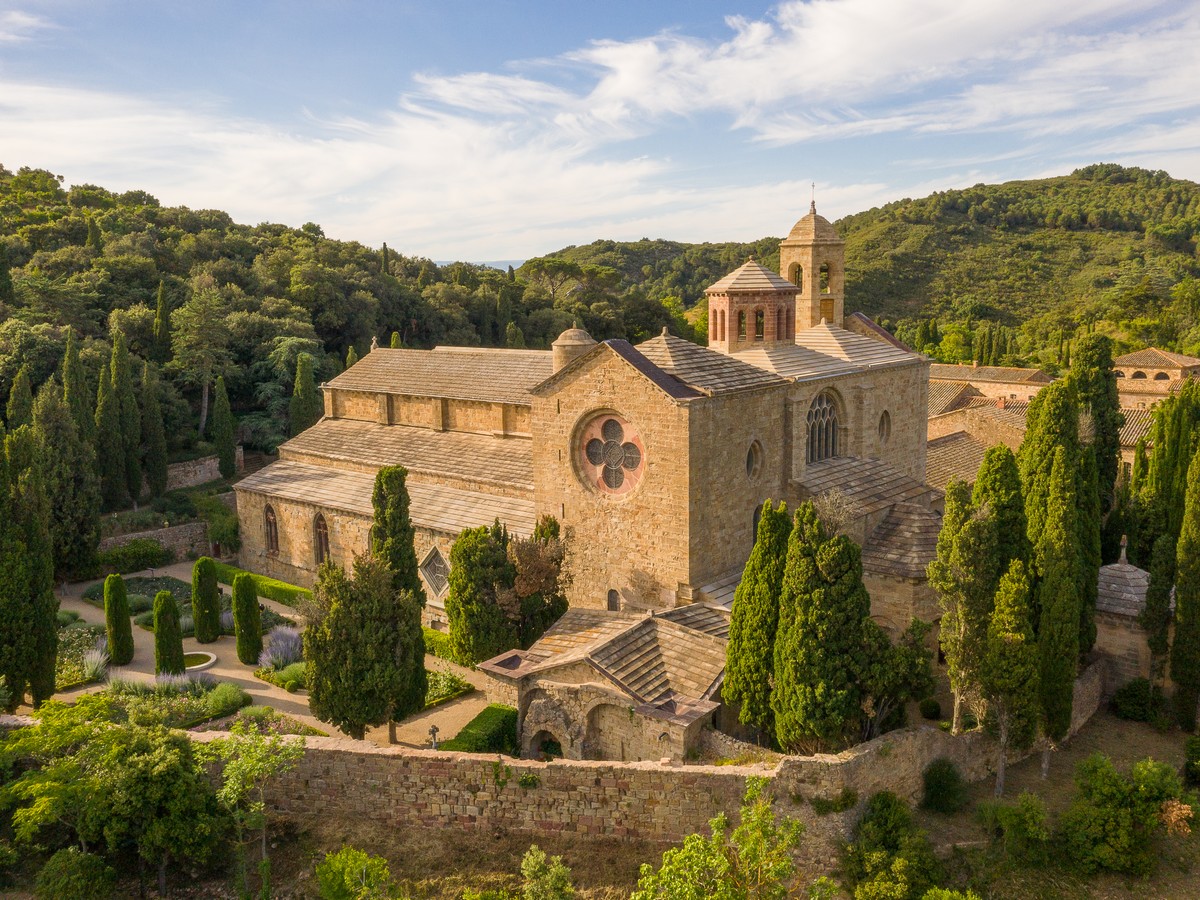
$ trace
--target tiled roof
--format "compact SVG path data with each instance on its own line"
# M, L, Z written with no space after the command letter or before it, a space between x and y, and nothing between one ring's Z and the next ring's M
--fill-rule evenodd
M928 416L933 417L960 408L968 398L979 397L983 395L966 381L943 381L931 380L928 389Z
M847 330L864 335L891 345L906 352L913 352L912 348L898 339L884 328L860 311L856 311L847 315L844 320L844 324Z
M1144 438L1148 439L1154 421L1154 409L1132 409L1126 408L1121 410L1125 417L1125 423L1119 434L1119 442L1121 447L1135 447L1140 439Z
M864 516L898 503L926 500L934 496L935 490L896 470L881 460L841 457L808 464L803 481L803 487L811 496L815 497L832 490L839 490Z
M811 203L809 213L796 222L788 236L787 241L841 242L841 239L833 225L826 219L816 213L815 201Z
M690 400L705 396L704 392L686 384L662 369L626 341L621 339L611 339L598 344L595 348L574 359L568 364L538 384L533 393L545 393L601 353L610 352L618 356L670 397L677 400Z
M1002 383L1043 384L1050 383L1053 379L1041 369L1013 367L957 365L933 363L930 369L930 379L976 382L998 382Z
M707 288L706 293L715 294L719 293L746 292L762 293L769 292L787 292L795 295L800 289L779 275L767 269L751 258L737 269L722 278Z
M661 335L636 346L636 350L657 367L685 385L709 395L734 392L786 384L786 380L773 373L746 363L729 355L705 348L665 332Z
M785 344L775 344L741 351L734 354L733 358L760 369L775 373L785 378L799 380L855 373L858 367L843 360L800 346Z
M1022 430L1026 428L1029 401L1021 401L1003 398L1003 407L999 406L996 398L980 397L978 398L968 398L961 408L970 409L978 413L989 417L1000 423Z
M533 492L532 441L524 438L505 438L400 425L386 425L350 419L324 419L279 447L281 456L286 459L298 454L321 457L348 466L375 468L385 465L404 465L410 472L495 484Z
M721 607L726 610L731 609L736 590L741 580L743 568L739 568L734 571L726 574L708 584L697 589L697 596L706 603Z
M862 554L864 571L912 579L925 579L928 565L935 557L937 539L941 524L941 518L927 507L912 503L897 503L868 538Z
M1172 368L1185 368L1200 367L1200 359L1155 348L1145 348L1118 357L1113 360L1114 366L1121 367Z
M373 475L280 460L248 476L236 485L237 490L263 494L270 497L306 503L368 517L374 514L372 498L375 479ZM411 502L410 512L413 524L419 527L456 535L466 528L488 525L498 519L519 535L532 535L536 519L532 500L502 497L441 486L409 482L407 486Z
M529 405L531 388L552 373L552 353L545 351L451 347L439 347L432 350L378 348L365 355L354 365L330 381L328 385L336 389Z
M850 363L862 370L887 365L912 363L921 359L918 355L863 335L853 333L838 326L823 322L816 326L798 331L794 340L798 346Z
M1131 617L1139 615L1144 608L1146 594L1149 582L1149 573L1123 561L1101 567L1099 571L1098 589L1096 605L1097 610Z
M926 483L944 491L952 478L958 478L970 484L975 480L987 449L986 445L968 433L960 431L931 440L927 443L926 472Z
M658 614L658 619L665 619L724 640L728 639L729 631L729 617L727 611L711 605L702 603L690 603Z

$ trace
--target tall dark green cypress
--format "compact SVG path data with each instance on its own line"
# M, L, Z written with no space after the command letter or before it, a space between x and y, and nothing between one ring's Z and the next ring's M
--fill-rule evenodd
M519 645L519 635L516 627L498 603L497 588L511 586L514 579L514 568L507 555L508 535L501 527L465 529L451 547L449 587L445 602L451 645L456 661L470 666Z
M13 431L20 427L31 423L32 417L33 396L28 365L23 365L18 371L12 383L6 409L6 422L8 430Z
M1078 514L1076 518L1077 527L1080 604L1080 652L1086 654L1093 648L1096 638L1095 614L1097 601L1099 570L1102 564L1101 553L1101 535L1102 519L1097 467L1094 445L1083 449L1080 464L1076 470Z
M146 362L143 367L142 378L142 419L141 428L142 446L145 456L144 461L145 477L151 496L155 498L161 497L166 491L168 482L168 452L164 425L159 397L159 385L150 363Z
M236 458L235 425L223 377L218 375L215 386L213 412L211 420L212 438L217 452L220 472L223 478L230 479L236 475Z
M775 641L779 617L779 607L791 521L783 502L776 508L768 501L762 506L755 543L734 596L726 655L725 677L722 686L722 699L736 708L741 722L769 733L773 731L771 704Z
M1044 564L1040 556L1041 534L1045 524L1050 491L1051 473L1056 449L1063 448L1068 471L1074 472L1079 460L1080 448L1078 427L1079 415L1074 385L1067 379L1055 382L1042 389L1029 404L1026 431L1018 453L1018 459L1027 523L1027 534L1033 550L1033 570L1035 577L1044 577Z
M166 296L164 282L160 280L157 291L155 316L153 330L154 341L153 358L160 363L166 362L170 357L171 340L170 329L170 307Z
M1075 364L1072 375L1076 382L1080 406L1091 414L1093 438L1092 445L1095 450L1102 515L1111 509L1120 459L1120 431L1124 425L1125 417L1121 410L1112 358L1112 342L1108 337L1098 334L1089 334L1080 340L1075 353Z
M97 402L95 414L95 445L102 501L105 509L110 510L120 508L127 499L126 474L123 457L124 443L121 432L121 412L119 399L114 392L111 376L111 366L104 366L99 373Z
M1079 654L1080 601L1076 580L1078 576L1075 477L1065 449L1060 447L1054 451L1043 530L1035 553L1042 562L1042 574L1036 589L1040 617L1038 622L1039 672L1043 724L1046 735L1056 743L1066 737L1071 721L1074 682Z
M215 561L208 557L200 557L193 566L192 581L192 608L195 639L201 643L209 643L217 640L221 633L220 618L221 608Z
M249 573L239 573L234 578L232 588L232 604L236 642L236 650L239 661L247 665L256 665L263 648L261 617L254 579Z
M315 384L312 355L302 352L297 358L295 381L289 412L291 435L296 436L317 422L323 413L322 400Z
M377 473L373 493L374 519L370 534L371 552L382 559L393 575L393 583L396 591L409 591L423 608L427 599L420 579L414 545L415 532L410 515L410 500L406 485L407 470L400 466L384 466Z
M5 574L0 580L0 673L4 678L10 696L9 713L22 702L27 688L30 663L30 650L26 637L26 628L31 613L30 606L31 564L19 525L14 514L14 504L10 489L11 477L6 453L0 451L0 570ZM0 440L5 436L0 428Z
M387 275L390 274L390 267L389 250L385 241L381 247L380 262L380 268L381 274Z
M104 581L104 604L108 650L111 664L115 666L126 666L132 661L134 654L134 643L132 634L130 612L124 579L118 574L111 574Z
M100 229L94 217L88 217L87 222L87 231L86 246L97 255L103 254L103 242Z
M155 597L153 611L155 654L155 674L182 674L185 670L179 607L170 591L159 591Z
M79 353L78 342L72 329L68 327L66 347L61 373L63 390L63 398L75 422L79 437L91 447L93 443L95 431L95 401L94 393L88 390L88 382Z
M15 303L15 290L11 276L10 265L6 247L4 242L0 240L0 309L7 307L11 308Z
M31 428L26 427L7 437L6 446L13 483L13 513L22 530L30 568L30 614L26 638L29 643L29 687L33 705L37 707L52 697L56 689L56 663L58 643L58 600L54 593L54 561L50 527L51 511L37 455L37 443Z
M131 360L125 335L118 330L114 335L111 365L112 389L119 408L121 441L126 493L136 506L142 490L141 441L141 415L134 386Z
M996 581L1008 570L1013 559L1028 563L1030 556L1030 546L1027 534L1027 525L1019 471L1016 458L1006 445L998 444L987 450L976 478L972 494L972 504L975 508L987 510L995 525L998 569Z
M1176 686L1176 708L1180 723L1188 731L1195 730L1197 703L1200 698L1200 450L1192 456L1189 467L1182 525L1176 549L1175 633L1171 653L1170 675Z
M1148 586L1144 606L1139 621L1146 634L1147 644L1150 651L1150 678L1153 683L1161 685L1168 661L1169 647L1169 633L1171 617L1170 602L1175 580L1175 559L1176 545L1169 535L1161 535L1155 543L1152 554Z

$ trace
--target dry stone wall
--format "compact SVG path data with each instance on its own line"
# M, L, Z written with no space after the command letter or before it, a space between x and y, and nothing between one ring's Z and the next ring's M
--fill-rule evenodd
M207 483L221 478L218 457L214 455L198 459L170 464L168 469L167 491L176 490ZM244 468L243 447L239 444L236 448L236 467L239 472Z
M102 539L98 549L105 551L125 545L136 539L151 539L157 541L165 548L172 551L177 561L209 554L211 547L208 537L208 526L206 522L200 521L164 528L126 534Z

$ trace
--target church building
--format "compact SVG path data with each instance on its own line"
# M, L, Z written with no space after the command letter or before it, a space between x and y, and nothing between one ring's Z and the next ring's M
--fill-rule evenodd
M890 628L903 628L914 614L932 621L938 612L923 575L937 539L940 493L925 484L929 364L859 313L844 313L844 242L813 206L782 243L778 275L752 259L708 288L708 347L664 333L635 346L623 340L595 341L580 328L564 332L549 351L440 347L430 350L376 348L324 387L324 418L280 447L280 460L236 484L244 568L291 582L311 585L318 565L328 557L346 566L367 549L374 475L382 464L406 466L418 555L433 625L443 619L451 546L462 529L502 521L512 532L528 536L540 514L557 517L570 540L570 605L581 610L609 610L631 615L670 611L693 603L727 609L754 540L758 512L764 501L823 499L861 547L873 614Z

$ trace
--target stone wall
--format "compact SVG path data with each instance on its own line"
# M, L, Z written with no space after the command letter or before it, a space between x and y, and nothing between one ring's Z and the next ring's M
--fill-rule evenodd
M1019 447L1024 434L1024 428L1002 422L996 416L975 408L968 408L954 411L928 419L928 441L959 432L965 432L986 445L1004 444L1015 452Z
M208 522L200 521L175 526L121 535L102 539L99 546L100 551L109 550L126 544L136 539L150 539L158 541L163 547L172 551L176 562L209 554L212 548L208 538Z
M214 455L171 464L168 467L167 491L171 491L207 483L221 478L218 457ZM240 472L244 467L243 447L239 444L236 448L236 468Z

